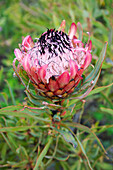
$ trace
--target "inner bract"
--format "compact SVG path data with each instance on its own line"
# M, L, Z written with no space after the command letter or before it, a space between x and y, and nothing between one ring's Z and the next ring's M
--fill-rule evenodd
M29 53L31 57L30 60L31 61L30 64L31 67L35 65L38 69L39 68L44 65L47 65L46 79L47 81L50 77L54 76L56 77L63 73L63 72L67 70L69 71L69 61L70 59L75 60L74 58L73 47L71 41L66 33L52 29L49 30L41 35L41 36L35 44L33 48L28 51L27 53Z

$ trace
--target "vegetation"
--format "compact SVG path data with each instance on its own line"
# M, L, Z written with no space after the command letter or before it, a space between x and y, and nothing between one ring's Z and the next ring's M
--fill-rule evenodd
M92 169L99 170L112 170L113 166L113 54L113 43L112 45L113 23L112 19L113 15L113 0L69 0L71 1L65 0L48 0L50 1L42 0L1 0L0 3L0 109L0 169L32 169L36 170L39 165L41 169L60 169L69 170L67 169L78 170ZM38 110L31 109L22 107L27 105L26 95L24 92L24 88L17 77L14 77L14 72L12 64L14 57L14 49L18 48L18 44L22 41L22 37L29 35L33 38L39 37L48 28L59 28L60 23L65 19L66 21L66 33L72 22L80 22L82 25L84 33L84 43L88 41L89 35L86 33L89 32L93 47L92 48L92 64L95 65L103 47L105 41L108 41L106 56L102 66L100 77L95 88L85 99L85 103L77 103L76 109L74 110L76 114L73 117L73 125L69 121L65 126L64 122L62 123L63 129L68 128L65 131L59 130L52 126L50 131L48 124L50 125L50 120L47 119L47 115ZM54 135L54 139L51 138L51 130ZM103 145L107 153L103 152L103 148L102 145ZM29 106L34 106L30 102ZM68 130L72 132L68 134Z

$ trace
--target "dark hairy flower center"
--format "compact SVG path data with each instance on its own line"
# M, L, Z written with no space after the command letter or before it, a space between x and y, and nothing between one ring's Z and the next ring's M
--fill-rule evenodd
M42 34L38 41L39 42L37 42L40 47L39 51L41 55L44 54L45 54L45 50L48 50L48 52L53 54L54 55L58 56L59 54L57 53L63 54L61 53L65 53L65 49L69 50L70 52L70 41L68 35L65 33L64 32L53 29L48 29L46 33Z

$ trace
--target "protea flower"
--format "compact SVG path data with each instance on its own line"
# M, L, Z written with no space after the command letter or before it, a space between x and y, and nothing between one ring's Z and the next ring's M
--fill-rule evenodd
M18 73L21 66L26 72L28 76L36 90L40 95L45 96L52 98L64 98L68 96L68 94L72 93L82 79L82 74L84 70L88 67L92 59L91 50L92 43L90 41L85 45L78 39L76 35L77 29L77 25L74 23L72 23L68 34L67 35L64 31L65 25L65 21L63 20L59 29L57 30L53 29L49 29L40 36L42 37L35 39L38 41L34 42L33 41L30 35L29 35L23 39L20 50L16 48L14 52L16 57L14 61L14 65L17 59L19 63L17 71Z

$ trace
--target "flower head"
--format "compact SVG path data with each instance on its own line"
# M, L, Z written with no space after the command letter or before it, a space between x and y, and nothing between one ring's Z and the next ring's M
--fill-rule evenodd
M40 36L42 37L36 39L36 42L33 42L33 41L30 35L29 35L23 39L20 50L19 49L15 49L14 54L15 52L16 59L19 63L18 67L18 71L21 66L24 70L25 70L29 78L37 91L41 95L46 96L52 98L63 98L67 96L68 96L68 94L72 93L79 83L82 78L82 74L84 70L88 67L90 63L92 58L91 53L91 48L92 44L90 40L85 46L76 36L77 29L77 25L74 23L72 23L68 34L64 32L65 26L65 21L62 21L60 28L57 30L53 29L49 29Z

